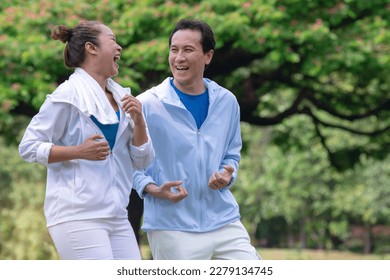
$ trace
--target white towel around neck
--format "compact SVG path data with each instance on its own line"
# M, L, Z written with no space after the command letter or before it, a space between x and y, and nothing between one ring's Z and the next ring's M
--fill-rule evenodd
M119 122L116 114L105 94L105 93L96 80L80 67L77 67L74 73L69 77L69 81L73 83L80 98L79 109L89 116L93 115L101 124L115 124ZM120 107L122 103L120 100L123 96L131 94L130 88L124 88L110 78L107 81L107 89L111 91L116 101Z

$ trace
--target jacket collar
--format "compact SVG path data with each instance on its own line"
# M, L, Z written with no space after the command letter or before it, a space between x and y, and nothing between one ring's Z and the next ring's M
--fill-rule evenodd
M178 107L184 107L178 96L175 92L170 83L170 79L173 77L167 77L162 83L155 87L151 88L151 93L154 95L163 103ZM217 100L221 97L222 87L213 81L208 79L204 78L203 81L208 89L209 95L209 100L210 106Z

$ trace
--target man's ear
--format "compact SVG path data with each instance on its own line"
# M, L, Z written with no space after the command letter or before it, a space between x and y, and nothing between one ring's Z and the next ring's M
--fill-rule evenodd
M206 54L206 65L209 65L210 64L214 54L214 50L210 49L212 50L209 50Z
M86 42L85 45L85 49L88 53L93 54L97 54L97 48L94 44L90 42Z

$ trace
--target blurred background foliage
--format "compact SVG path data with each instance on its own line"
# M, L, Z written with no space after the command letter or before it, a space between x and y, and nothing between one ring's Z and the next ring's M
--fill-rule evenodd
M56 259L57 256L47 232L43 215L43 203L45 188L45 167L21 162L17 152L17 147L26 126L44 100L72 71L64 66L62 59L64 44L50 39L50 31L55 25L64 24L72 27L82 20L99 20L111 27L123 49L120 64L120 74L115 79L124 86L130 86L134 95L158 83L170 73L167 60L169 32L180 18L188 17L206 20L214 29L217 41L216 54L205 75L233 91L240 102L244 145L238 181L233 190L240 205L243 221L247 227L255 244L261 248L302 248L348 250L385 255L390 253L390 133L390 5L387 0L299 0L212 0L204 1L108 0L94 1L2 0L0 7L0 259Z

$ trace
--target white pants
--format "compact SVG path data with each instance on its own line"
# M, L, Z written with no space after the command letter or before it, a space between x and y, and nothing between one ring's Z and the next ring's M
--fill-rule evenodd
M179 231L168 231L162 230L148 231L147 235L153 259L158 260L209 260L213 259L226 260L257 260L261 259L257 253L255 248L250 244L250 238L246 230L240 221L236 221L221 228L210 232L198 233Z
M93 260L104 259L108 260L117 259L141 259L139 248L132 227L127 219L95 219L91 220L84 220L65 222L48 228L53 241L61 259L75 260L86 259Z

